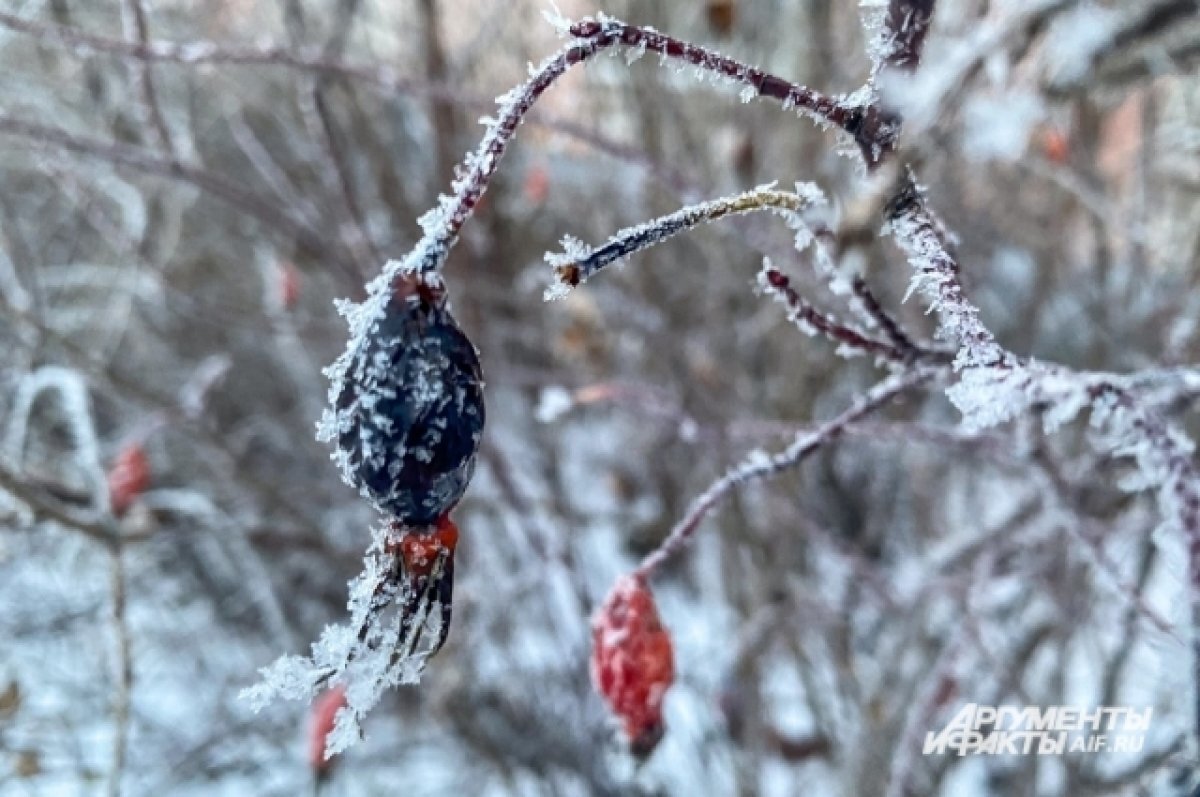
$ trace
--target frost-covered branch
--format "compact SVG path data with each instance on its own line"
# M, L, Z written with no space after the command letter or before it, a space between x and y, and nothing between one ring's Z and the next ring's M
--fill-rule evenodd
M908 346L899 343L881 341L842 323L812 306L792 287L790 279L767 261L759 275L759 284L762 290L788 308L788 318L803 331L819 333L848 350L866 353L896 365L908 365L919 357L935 354L910 342ZM906 335L901 340L909 341Z
M980 320L978 309L966 299L958 273L958 264L949 251L941 224L932 214L918 185L909 172L885 212L891 234L906 255L915 272L910 290L920 292L940 319L939 331L945 339L958 347L957 368L984 366L1011 368L1016 364L1015 357L1001 348L993 334Z
M1082 374L1057 365L1026 362L1002 347L980 319L978 309L965 297L956 260L949 250L939 221L932 215L910 173L888 209L888 229L907 256L915 272L911 288L922 295L939 318L939 334L959 347L954 364L961 378L947 393L963 414L965 426L978 430L1009 420L1037 406L1042 408L1045 428L1049 433L1090 407L1092 424L1100 433L1094 441L1101 453L1134 459L1138 475L1125 483L1126 488L1155 490L1164 520L1177 528L1187 542L1194 674L1194 681L1200 689L1200 476L1192 460L1193 442L1167 421L1118 376ZM1200 704L1194 711L1195 730L1200 737Z
M760 211L771 211L781 216L794 231L796 248L803 249L814 243L817 270L835 292L845 292L845 283L824 246L799 216L802 211L825 203L823 192L811 184L798 184L795 192L782 191L768 186L687 206L656 219L618 231L603 245L593 248L569 237L563 240L564 252L546 255L546 260L553 270L555 281L544 293L547 300L560 298L611 264L701 225L730 216ZM856 277L850 289L858 300L851 305L868 323L883 329L888 341L877 340L816 309L795 290L786 276L767 262L759 276L759 287L789 308L789 318L803 330L819 332L848 350L863 352L897 364L905 364L936 353L914 343L884 309L861 277Z
M833 98L700 46L683 41L649 28L635 26L602 15L594 19L588 18L569 26L570 34L583 39L614 40L639 52L653 52L664 58L680 59L692 64L702 73L709 73L745 86L744 100L762 96L780 101L785 108L794 108L823 127L834 126L850 134L860 146L868 162L877 162L887 151L878 147L881 141L890 142L895 130L887 117L852 100Z
M438 207L422 218L423 238L403 261L387 268L389 279L399 273L425 273L439 269L462 227L481 198L520 123L538 99L568 69L611 47L624 46L638 52L655 52L665 59L677 59L692 64L697 70L739 83L751 92L746 99L756 94L776 99L789 108L798 108L823 126L835 126L874 146L884 137L882 123L853 102L836 100L748 65L647 28L637 27L605 16L584 19L567 27L573 40L533 70L527 81L498 99L499 113L490 123L479 145L460 167L460 177L454 181L451 195L441 197ZM872 160L866 148L863 155Z
M545 291L545 299L559 299L570 289L582 284L605 267L698 226L730 216L760 211L772 211L778 213L796 230L798 237L808 238L808 233L796 214L825 202L823 194L812 184L798 184L795 192L782 191L770 186L759 187L736 195L714 199L684 207L672 213L644 223L618 231L602 246L592 248L570 237L563 239L564 252L546 255L546 261L552 267L556 283Z
M773 455L758 449L740 463L729 470L695 499L661 544L643 559L636 572L647 577L684 548L705 517L735 489L749 482L772 476L795 467L818 450L840 436L844 428L884 406L899 395L937 376L941 369L931 366L922 366L888 377L863 393L843 412L813 429L797 435L787 447Z
M163 113L151 64L148 60L135 65L134 69L141 90L143 110L150 127L158 138L158 145L166 153L173 156L178 154ZM131 43L144 48L149 44L148 16L144 0L122 0L122 14L127 38Z

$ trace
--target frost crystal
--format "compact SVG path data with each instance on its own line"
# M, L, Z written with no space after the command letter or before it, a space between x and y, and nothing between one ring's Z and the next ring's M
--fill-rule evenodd
M561 13L557 3L551 2L549 9L543 9L542 14L543 18L553 27L560 38L564 38L570 36L570 28L573 22Z
M804 248L811 234L799 215L800 211L825 202L824 196L816 186L799 182L796 193L778 190L772 182L740 194L718 198L684 207L675 212L644 223L619 230L603 245L593 248L571 237L562 239L563 252L547 254L546 261L555 271L555 282L544 292L547 300L562 298L570 288L583 283L594 274L609 265L700 225L718 220L727 216L767 210L777 213L797 232L797 247Z
M338 713L327 739L327 756L344 751L361 737L360 723L388 688L418 682L427 661L444 639L446 611L445 594L438 591L442 568L452 567L452 559L437 558L422 569L410 560L403 566L400 550L405 540L392 525L377 529L373 544L364 562L364 570L351 584L348 605L351 617L350 624L329 626L312 646L309 657L285 656L259 671L263 680L240 693L257 712L275 699L310 700L320 690L332 684L345 684L346 705Z
M551 423L557 420L570 411L574 403L571 392L560 386L551 386L543 389L535 412L536 419L542 423Z

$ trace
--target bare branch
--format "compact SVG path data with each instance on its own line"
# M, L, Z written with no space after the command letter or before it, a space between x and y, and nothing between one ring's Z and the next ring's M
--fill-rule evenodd
M107 793L111 797L118 797L123 793L121 787L127 753L133 673L131 646L126 607L126 574L122 541L118 536L116 544L109 547L111 609L116 653L113 704L113 720L114 724L113 743Z
M723 197L684 207L675 212L636 226L617 231L603 246L591 249L570 238L564 239L565 253L547 255L546 260L552 267L558 284L546 290L546 299L560 298L566 289L581 285L599 271L611 264L701 225L730 216L761 211L784 213L793 226L800 223L793 215L824 201L819 192L812 186L803 194L778 190L766 185L729 197Z
M150 62L144 60L135 71L141 88L144 109L150 128L154 130L158 138L157 144L164 152L177 158L178 152L163 114ZM122 0L123 19L127 38L145 48L149 42L147 14L143 0Z
M749 482L772 476L795 467L821 448L839 437L845 427L884 406L899 395L935 377L939 372L938 368L922 366L887 378L859 396L852 405L834 418L823 423L811 431L797 435L790 445L773 456L759 450L728 471L693 500L686 513L674 526L664 541L639 564L636 572L647 577L682 550L705 517L733 490Z

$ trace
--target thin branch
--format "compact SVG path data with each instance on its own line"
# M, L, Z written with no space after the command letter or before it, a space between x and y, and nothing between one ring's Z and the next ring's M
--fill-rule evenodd
M915 272L911 288L922 293L939 315L941 331L960 348L956 367L980 366L1010 368L1017 366L1017 358L999 345L994 335L980 320L978 309L966 299L959 275L958 263L949 251L941 224L931 213L913 174L909 171L901 179L901 183L885 211L891 235L907 256Z
M692 502L682 519L677 522L661 545L644 558L634 573L648 577L686 546L689 540L706 516L735 489L749 482L772 476L797 466L819 449L839 437L845 427L884 406L899 395L935 377L942 369L924 366L885 379L861 395L843 412L812 430L799 435L787 447L773 455L757 450L713 483Z
M319 139L329 167L326 182L342 196L341 211L343 217L343 236L347 247L363 272L384 259L369 234L365 215L361 208L355 191L351 165L345 149L341 146L332 112L328 105L327 88L319 82L311 88L310 96L302 98L301 105L306 106L311 102L314 132Z
M606 17L595 19L587 18L569 27L573 40L533 70L527 81L500 98L500 110L475 150L461 166L462 177L454 181L451 195L442 197L437 208L421 219L426 234L406 259L387 272L389 279L379 281L381 286L389 284L395 272L430 273L441 268L462 227L479 202L521 122L542 94L572 66L586 61L605 49L620 46L657 53L664 58L680 59L698 68L741 84L761 95L781 101L785 107L798 108L822 125L833 125L853 135L863 148L864 158L873 163L885 153L878 142L892 140L881 115L856 105L841 102L758 69L650 29L637 27Z
M762 289L787 307L789 320L806 331L805 326L822 334L834 342L846 347L867 353L895 364L906 364L929 352L918 348L902 349L890 343L877 340L841 323L817 310L802 297L791 285L790 278L767 263L760 273L759 282Z
M874 293L860 275L856 275L852 280L851 289L860 302L864 311L878 326L888 338L896 349L912 354L918 354L921 349L901 327L894 317L885 310Z
M178 157L178 151L174 143L161 108L150 61L143 61L137 67L136 72L142 95L144 110L150 129L154 130L158 138L158 145L164 152L173 157ZM143 0L122 0L123 19L126 30L126 37L144 48L149 42L147 14Z
M163 40L125 41L87 33L72 27L47 24L0 11L0 26L16 32L32 36L49 45L59 44L81 55L94 53L141 60L154 63L166 63L185 66L202 65L278 66L319 73L357 78L393 90L415 93L443 94L444 89L431 88L424 82L399 77L391 68L351 64L329 58L319 50L297 50L289 46L269 45L254 47L227 47L211 41L172 42Z
M546 290L546 299L560 298L566 288L581 285L599 271L611 264L701 225L730 216L761 211L770 211L795 214L823 201L814 190L806 195L779 190L766 186L733 195L686 206L675 212L636 226L617 231L603 246L592 249L570 238L563 240L565 253L547 255L546 260L552 267L558 284Z
M94 512L80 513L54 500L41 487L14 474L5 467L0 466L0 487L33 509L34 513L51 520L62 526L110 547L116 544L118 530L113 522Z
M126 578L122 540L118 535L116 544L109 546L111 605L116 654L115 667L116 672L113 701L114 734L107 794L111 797L120 797L122 791L121 786L127 754L133 672L130 636L127 619Z

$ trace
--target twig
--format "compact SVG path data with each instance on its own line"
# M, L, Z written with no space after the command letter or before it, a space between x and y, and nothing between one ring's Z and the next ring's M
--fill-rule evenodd
M833 125L855 136L856 141L870 141L870 148L864 144L864 156L869 161L880 156L879 141L889 140L888 128L877 113L873 114L856 105L844 103L737 61L646 28L640 28L609 18L585 19L569 27L573 40L533 70L528 80L499 99L501 107L475 151L462 163L462 177L453 182L452 195L442 197L437 208L421 219L425 235L406 259L389 271L379 285L389 284L394 271L425 273L440 270L463 225L478 204L522 120L545 91L572 66L584 62L604 50L620 45L691 63L699 69L724 77L754 90L757 94L781 101L787 107L800 108L819 123Z
M127 753L133 675L130 636L127 620L126 581L123 546L123 541L118 534L115 543L109 546L110 566L110 583L113 627L116 651L113 709L114 733L108 787L109 797L119 797L122 792L121 785Z
M595 19L584 19L570 26L571 34L581 39L607 41L613 39L625 46L655 53L665 58L681 59L701 69L743 85L758 95L780 101L785 107L798 109L818 124L834 126L851 135L859 146L866 161L871 164L879 163L891 150L897 130L891 118L874 106L865 106L835 99L710 50L672 37L652 29L633 26L615 19L602 16Z
M792 216L823 201L815 190L804 195L775 189L769 186L756 188L733 196L723 197L687 206L675 212L636 226L617 231L603 246L592 249L570 238L564 239L564 253L547 255L546 260L552 266L558 285L545 291L548 299L561 297L563 288L579 286L608 265L705 223L710 223L729 216L760 211L781 212Z
M150 62L144 61L138 65L136 71L141 90L145 114L150 127L157 134L159 147L166 153L176 158L178 153L162 112ZM147 14L143 0L122 0L123 19L127 38L145 48L149 41Z
M634 572L647 578L683 548L709 512L733 490L749 482L774 475L797 466L813 453L839 436L845 427L885 405L900 394L936 376L942 370L931 366L923 366L886 378L865 392L846 410L810 431L799 435L783 450L773 455L757 450L713 483L692 502L682 519L677 522L661 545L645 557Z
M351 64L328 58L318 50L299 51L289 46L270 45L244 48L228 47L209 41L174 42L162 40L126 41L87 33L71 27L47 24L0 11L0 26L38 39L48 44L60 43L79 54L98 53L159 63L182 65L203 65L279 66L320 73L353 77L393 90L416 93L445 94L445 88L432 88L423 82L401 78L390 68Z
M860 301L865 313L872 319L889 339L895 348L911 355L918 354L921 348L905 333L893 316L884 309L874 293L859 274L852 279L851 288Z
M902 349L891 343L880 341L841 323L817 310L802 297L791 285L790 279L780 271L766 263L760 274L760 286L789 309L788 319L804 329L805 325L843 346L870 354L894 364L904 365L929 352L916 348Z
M70 509L49 497L40 487L12 473L5 466L0 466L0 487L15 496L33 509L35 513L51 520L70 530L78 532L108 547L115 546L118 532L114 524L97 513L82 514ZM130 540L143 538L139 536Z
M891 0L887 9L886 26L890 39L884 63L886 67L909 71L916 68L919 64L925 41L933 16L936 0Z

